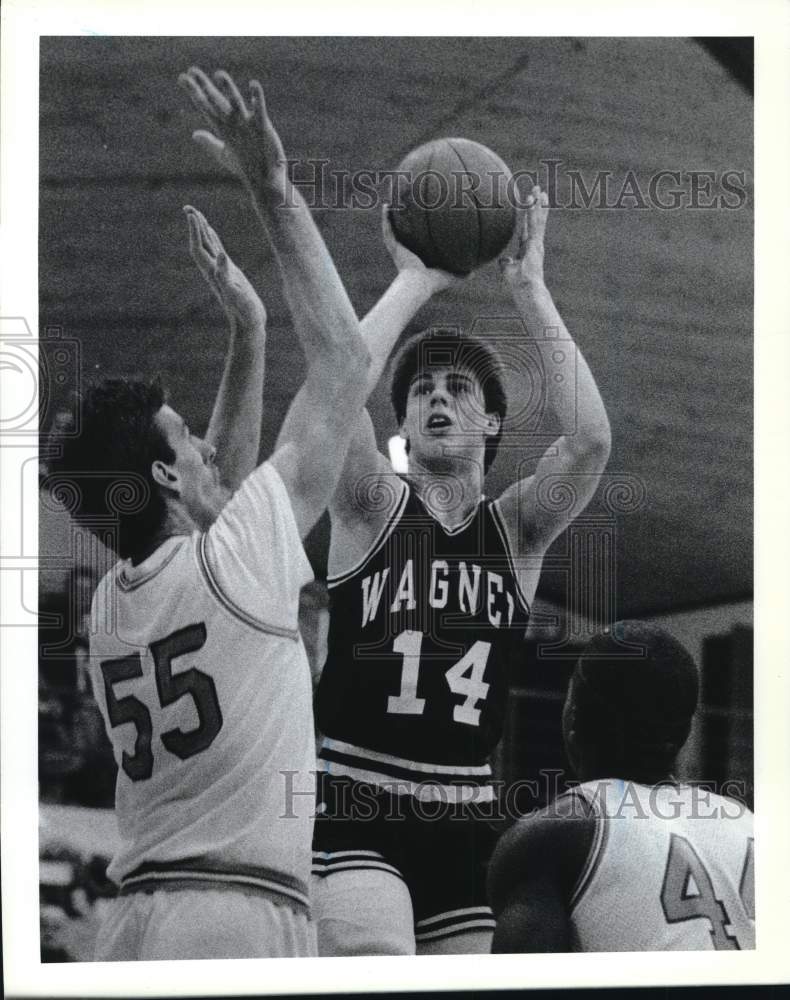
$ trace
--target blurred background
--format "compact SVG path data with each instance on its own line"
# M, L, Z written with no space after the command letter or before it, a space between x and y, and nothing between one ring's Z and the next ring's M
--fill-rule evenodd
M614 617L643 617L662 623L690 647L702 672L702 705L680 764L680 777L731 787L752 802L752 418L753 128L751 40L644 38L49 38L41 39L39 273L42 352L42 429L56 423L71 390L103 376L163 376L173 405L198 432L207 425L227 345L223 317L188 256L183 204L200 207L260 291L270 314L262 456L268 453L304 371L272 259L239 185L202 157L189 136L202 123L175 82L188 65L226 69L239 81L260 77L275 124L355 307L364 315L395 275L381 242L379 206L351 201L340 174L392 169L413 146L443 135L468 137L492 147L515 170L531 171L551 196L545 273L563 318L588 360L608 409L615 440L606 479L587 513L551 548L521 661L513 664L508 727L495 761L499 776L525 785L517 806L530 810L553 791L545 772L565 769L559 724L564 689L580 644ZM43 955L51 960L78 957L87 937L73 930L112 889L103 880L103 860L112 853L114 765L87 679L86 614L94 584L113 558L72 522L47 482L47 448L42 446L40 494L40 759ZM512 339L512 312L493 263L424 308L411 330L441 324ZM533 387L515 365L507 372L512 434L490 473L486 493L494 496L541 454L519 421ZM307 541L317 580L303 593L301 621L316 677L323 661L327 623L325 572L329 525L324 518ZM385 378L369 402L381 448L386 453L396 429Z

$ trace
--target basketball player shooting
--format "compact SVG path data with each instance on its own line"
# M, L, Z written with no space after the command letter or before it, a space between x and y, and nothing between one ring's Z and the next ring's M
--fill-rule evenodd
M409 457L409 475L401 479L378 451L370 416L363 412L330 507L332 526L328 581L331 603L328 655L318 690L320 789L314 854L315 900L321 955L490 952L494 921L486 896L484 869L494 836L479 814L494 801L488 757L502 735L509 667L523 656L523 637L546 549L590 501L608 459L611 430L590 368L573 344L544 281L543 262L548 200L535 186L523 212L516 256L501 261L502 276L529 336L542 354L544 332L552 328L575 355L576 380L551 397L564 427L577 428L552 442L531 476L514 483L493 501L483 497L484 479L503 434L507 406L499 361L484 339L426 332L407 342L394 364L391 398ZM385 213L384 234L399 273L387 294L362 323L363 337L371 354L370 387L378 380L403 324L390 321L408 290L425 298L461 279L423 265L421 260L395 241ZM538 490L548 480L570 484L574 504L561 512L541 505Z
M338 480L355 415L364 404L369 359L351 306L309 211L287 179L283 148L268 116L260 84L251 82L248 104L226 72L210 77L195 67L179 79L211 129L196 133L196 141L243 180L281 266L282 280L308 364L304 390L288 411L272 456L256 469L261 421L265 314L252 287L229 259L212 229L197 211L188 211L192 255L229 316L234 333L229 360L205 441L192 433L156 384L115 380L89 391L82 402L81 433L66 449L59 471L81 491L78 518L118 517L118 564L100 584L93 601L94 621L112 624L94 631L90 648L92 684L118 764L116 809L122 845L107 871L121 889L99 933L95 957L100 961L289 956L316 952L308 898L313 804L287 801L285 773L311 787L315 752L309 664L297 628L299 590L313 576L301 542L326 506ZM111 498L131 484L137 501L114 507Z
M582 784L559 797L544 811L519 821L503 837L493 857L489 877L490 895L497 921L494 943L495 952L737 950L755 947L753 816L742 804L679 782L672 775L676 756L688 737L698 695L697 669L688 651L667 632L642 622L620 622L590 642L575 667L562 716L566 754Z

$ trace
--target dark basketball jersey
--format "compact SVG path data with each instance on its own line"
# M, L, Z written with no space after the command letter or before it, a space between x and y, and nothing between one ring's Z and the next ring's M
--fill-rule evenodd
M448 786L483 785L491 773L487 758L501 736L510 664L523 655L523 639L530 611L518 584L504 526L496 503L483 499L463 523L448 531L432 516L411 484L406 482L399 503L365 560L345 574L329 579L331 611L327 658L318 690L317 721L324 738L319 754L323 770L379 785L387 778L399 782L399 791L415 792L415 786L425 782Z

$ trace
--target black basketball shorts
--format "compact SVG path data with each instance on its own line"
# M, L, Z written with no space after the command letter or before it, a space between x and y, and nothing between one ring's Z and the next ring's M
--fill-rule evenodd
M313 874L325 878L334 872L368 869L388 871L405 881L411 895L417 943L444 938L467 931L494 930L495 922L486 897L486 868L499 832L480 807L435 801L421 801L407 794L396 795L348 778L319 774L318 810L314 835Z

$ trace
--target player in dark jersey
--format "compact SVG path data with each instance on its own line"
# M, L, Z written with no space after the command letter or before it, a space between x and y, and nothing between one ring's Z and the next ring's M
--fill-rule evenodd
M576 375L551 397L564 425L576 428L553 442L530 477L513 484L496 501L483 498L483 481L503 434L506 404L499 362L486 342L445 332L422 335L405 345L395 366L391 397L409 456L410 476L401 479L378 451L370 418L364 413L330 508L332 535L329 560L331 611L328 657L318 689L318 726L322 734L314 867L320 954L452 953L489 951L494 922L485 894L484 866L492 847L492 830L479 819L494 797L488 756L501 736L509 664L518 656L546 548L591 499L609 455L610 431L604 407L590 371L573 344L543 280L543 240L548 211L547 197L535 186L525 209L516 258L504 258L501 272L536 350L572 354ZM401 328L398 302L419 287L426 298L454 280L429 268L395 242L385 222L385 239L400 273L389 292L362 323L363 337L372 357L371 381L377 380ZM538 488L570 477L575 503L559 512L538 502ZM541 342L546 330L554 331L555 340Z
M688 737L698 695L697 669L688 651L664 630L639 622L621 622L591 641L575 667L562 716L567 755L582 784L558 797L548 808L515 824L501 839L489 870L490 898L498 921L493 945L496 952L731 950L754 948L753 816L743 804L679 782L672 776L676 756Z

